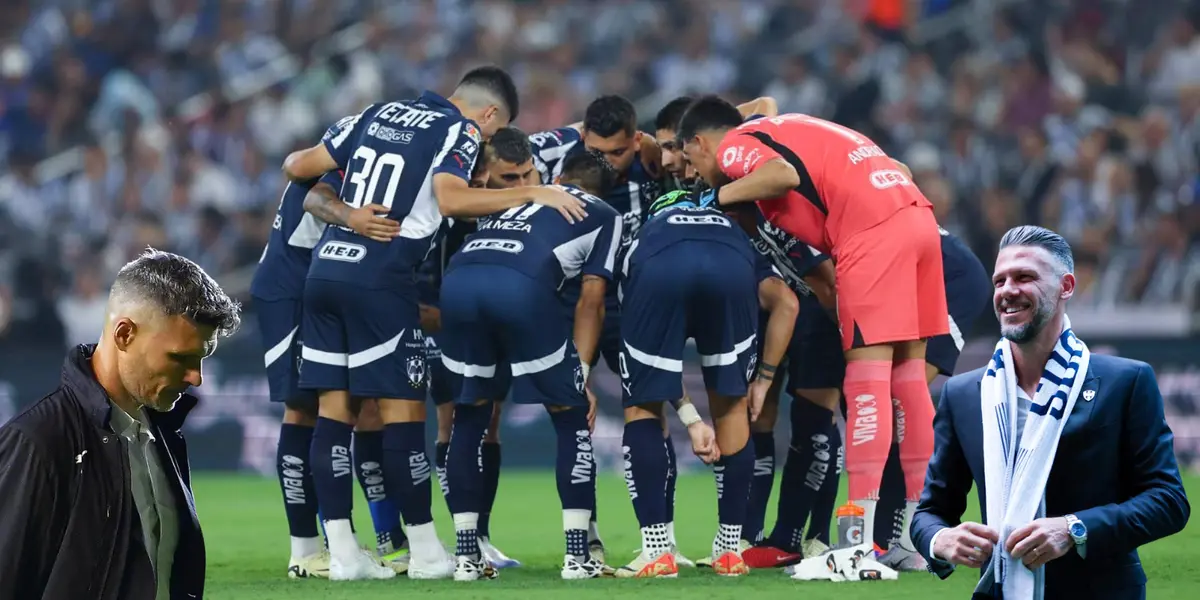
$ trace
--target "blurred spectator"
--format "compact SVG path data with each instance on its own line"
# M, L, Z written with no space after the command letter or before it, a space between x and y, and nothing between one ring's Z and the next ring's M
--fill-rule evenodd
M858 129L909 164L945 228L961 236L988 262L1000 233L1018 222L1041 222L1064 233L1078 246L1079 303L1104 306L1121 302L1196 303L1200 266L1200 3L1159 0L1102 2L1009 0L930 0L917 5L899 0L743 0L733 4L704 0L420 0L408 2L260 0L14 0L0 23L0 340L40 323L96 309L94 298L121 265L148 244L183 252L216 274L242 273L256 264L283 187L278 164L289 151L313 143L330 123L375 101L449 89L463 70L487 61L512 70L524 97L518 125L533 133L577 121L590 98L610 92L637 100L643 121L674 95L715 92L736 100L771 94L783 111L818 115ZM95 337L66 321L67 340ZM61 310L42 310L39 301L54 298Z

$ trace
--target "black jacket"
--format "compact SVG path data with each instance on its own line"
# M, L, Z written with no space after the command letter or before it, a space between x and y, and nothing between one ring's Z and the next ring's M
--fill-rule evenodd
M143 544L140 520L131 489L127 450L122 439L109 429L110 404L106 393L95 380L90 359L95 347L81 345L69 352L64 364L60 387L0 427L0 600L154 600L156 586L150 560ZM148 412L162 467L176 474L174 490L180 528L170 582L172 599L202 598L205 572L205 550L191 492L186 444L179 430L197 399L184 395L169 413Z

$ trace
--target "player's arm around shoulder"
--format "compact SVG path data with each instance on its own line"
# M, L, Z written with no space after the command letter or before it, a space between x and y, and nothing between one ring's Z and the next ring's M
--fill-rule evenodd
M1118 384L1119 388L1110 392L1112 401L1119 404L1120 442L1122 450L1120 472L1129 474L1124 492L1132 495L1127 500L1079 511L1074 514L1087 528L1088 558L1124 554L1151 542L1177 533L1183 529L1190 517L1190 505L1183 485L1174 450L1174 436L1165 418L1163 400L1153 368L1144 362L1092 354L1090 371L1100 376L1102 382Z
M345 167L349 159L355 135L369 119L365 117L369 114L373 115L382 105L373 103L360 113L343 117L327 129L319 143L311 147L293 152L286 157L283 164L283 171L290 180L298 182L319 178L331 171Z
M746 123L727 133L718 148L716 155L718 166L725 175L735 181L714 189L717 202L721 206L780 197L799 186L802 181L797 170L774 149L760 138L762 120Z

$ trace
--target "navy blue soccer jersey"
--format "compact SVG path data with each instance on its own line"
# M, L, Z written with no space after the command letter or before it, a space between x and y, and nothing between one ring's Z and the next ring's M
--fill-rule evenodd
M468 236L460 250L453 255L447 269L447 274L463 266L473 264L502 265L522 273L557 290L565 280L582 275L594 275L612 280L621 230L621 216L597 198L574 187L566 186L565 189L587 203L588 216L582 222L568 223L558 211L530 202L480 220L476 232Z
M324 222L304 210L304 199L311 188L319 182L328 184L336 190L342 188L342 178L339 172L333 171L318 179L289 183L283 193L266 246L251 284L251 295L256 298L272 301L302 298L305 280L310 266L313 250L319 242L326 227Z
M565 127L529 135L529 139L533 152L533 160L544 184L552 184L561 173L566 156L576 147L583 147L580 131L572 127Z
M642 223L645 211L661 193L662 181L646 169L639 152L634 157L628 173L602 199L624 217L622 249L628 248ZM565 157L574 152L586 152L580 132L571 126L533 134L529 136L534 156L534 162L544 184L550 184L560 175Z
M778 275L769 262L753 248L748 236L722 212L713 209L687 206L672 206L661 211L645 223L625 256L623 273L627 275L637 262L646 260L676 244L692 240L700 240L724 244L736 250L754 269L758 281Z
M467 236L476 231L476 224L474 220L452 219L447 219L442 228L437 235L433 250L420 267L418 277L419 299L421 303L433 306L438 306L439 291L449 260L461 247Z
M468 180L478 154L481 137L479 129L445 98L430 91L415 100L374 104L359 114L339 120L336 133L323 143L346 176L339 197L353 208L376 203L389 208L386 217L401 223L400 236L388 242L376 242L340 226L327 227L309 273L309 278L350 283L370 289L398 289L416 285L418 268L427 257L443 220L433 193L432 180L435 175L445 173Z
M761 256L767 259L794 292L808 296L812 291L803 278L829 257L770 223L761 212L756 210L757 222L757 233L752 239L753 246Z

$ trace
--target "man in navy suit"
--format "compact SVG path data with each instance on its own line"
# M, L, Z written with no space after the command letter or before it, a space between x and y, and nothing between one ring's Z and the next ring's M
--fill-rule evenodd
M1151 366L1139 361L1092 354L1078 398L1061 433L1044 494L1044 517L1015 528L1002 543L1010 555L1035 571L1044 564L1044 598L1145 599L1146 578L1136 548L1183 530L1190 511L1173 450L1173 435L1164 418L1163 401ZM977 486L981 506L987 506L980 389L985 367L951 378L943 387L935 419L935 450L928 468L924 490L911 527L912 541L939 577L947 578L957 564L978 568L989 564L994 546L1001 544L998 526L960 521L973 483ZM1070 247L1062 237L1041 227L1025 226L1012 229L1002 239L993 277L994 307L1004 337L1010 341L1018 397L1017 430L1019 435L1037 387L1064 324L1066 303L1076 288ZM974 598L1001 598L1000 585L986 583L977 588Z

